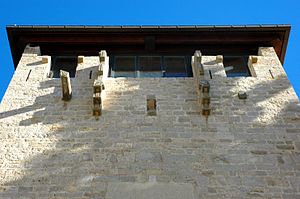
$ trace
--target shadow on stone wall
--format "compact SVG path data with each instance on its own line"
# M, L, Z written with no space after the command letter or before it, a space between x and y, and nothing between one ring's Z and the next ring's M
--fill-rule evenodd
M2 163L1 169L15 170L19 178L2 184L0 191L0 198L105 198L108 182L148 182L150 178L160 182L168 182L191 183L195 186L196 194L201 198L215 197L220 198L287 197L299 197L299 177L295 177L299 170L299 152L295 148L295 140L299 140L297 129L299 129L299 104L290 100L285 101L269 123L262 125L255 120L268 112L262 107L256 114L252 107L262 102L267 101L287 90L291 86L276 80L266 82L248 88L249 97L245 103L234 96L236 80L232 81L221 96L217 95L212 87L212 102L214 119L208 118L208 126L204 127L201 123L195 124L192 120L203 121L200 115L179 115L155 117L144 117L145 111L135 110L142 116L131 121L130 115L125 115L129 110L120 111L123 116L113 114L119 107L113 103L106 105L102 116L97 121L92 115L92 87L93 81L87 81L84 86L72 82L73 90L73 99L69 102L61 102L61 92L58 80L52 79L41 83L39 90L55 87L53 93L37 98L35 104L16 110L1 113L0 119L44 107L43 109L34 113L32 118L20 121L20 126L33 127L41 125L45 125L49 131L42 133L40 151L32 157L26 158L21 165L6 164ZM130 94L137 95L135 91L123 94L127 91L114 92L116 104L124 99L127 104L132 98L124 98ZM168 123L169 118L178 120L182 117L184 126L176 128L172 128L174 121L164 127L160 123ZM226 128L223 132L219 132L218 123ZM37 142L36 137L23 140ZM127 107L135 108L133 103ZM225 137L218 137L221 133ZM222 101L217 102L220 96ZM273 87L277 90L269 90ZM246 115L249 111L252 115Z

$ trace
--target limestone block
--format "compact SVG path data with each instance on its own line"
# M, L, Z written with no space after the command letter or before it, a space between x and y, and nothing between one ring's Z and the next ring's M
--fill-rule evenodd
M209 116L211 111L211 109L209 105L204 105L202 108L202 115L207 116Z
M156 116L156 111L154 110L149 110L148 112L147 110L147 115L150 116Z
M256 56L251 56L251 59L252 63L257 63L258 59L258 57Z
M84 62L84 56L78 56L77 63L80 64Z
M147 115L153 116L156 115L156 100L154 95L150 95L148 96L147 97Z
M44 64L48 63L48 57L42 57L42 63Z
M101 93L102 91L103 89L104 91L104 84L102 80L102 79L99 78L95 80L94 83L94 87L93 85L94 91L94 93Z
M223 63L223 56L221 55L217 55L216 58L216 63Z
M273 47L260 47L258 51L258 55L261 56L270 57L274 57L278 58L276 53Z
M209 105L210 103L210 97L208 93L204 93L202 96L201 100L201 104L204 105Z
M60 71L61 82L62 90L62 99L66 101L69 101L72 97L72 92L70 79L69 72L61 70Z
M210 85L208 81L206 80L202 80L201 82L200 80L200 84L199 87L202 93L209 93L210 89Z
M102 112L102 108L101 105L95 105L93 108L93 115L96 116L101 116Z
M250 58L249 56L248 63L248 68L252 77L257 77L254 67L253 62L252 58L253 60L253 56L251 56ZM256 58L256 63L257 61L257 56ZM255 62L255 57L254 60Z
M152 110L156 109L156 100L154 99L147 99L147 110Z
M105 66L105 64L104 63L100 63L98 69L98 76L102 76L103 74L103 70Z
M105 50L101 50L99 53L99 57L100 63L105 63L105 61L107 57L107 52Z
M242 91L241 91L239 92L238 93L238 98L241 99L247 99L247 95L248 96L246 92Z
M93 104L96 105L101 105L102 104L101 93L94 93L93 96Z
M201 63L202 59L202 54L200 50L196 50L194 54L194 56L195 60L193 61L200 63Z

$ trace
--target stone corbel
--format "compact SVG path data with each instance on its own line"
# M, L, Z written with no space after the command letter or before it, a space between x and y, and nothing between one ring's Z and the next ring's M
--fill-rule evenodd
M72 96L72 92L71 83L70 79L69 72L61 70L60 69L60 74L62 89L62 100L67 101L71 100Z

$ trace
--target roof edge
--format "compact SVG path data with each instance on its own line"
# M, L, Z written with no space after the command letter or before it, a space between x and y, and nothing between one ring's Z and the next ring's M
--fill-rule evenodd
M291 24L250 24L246 25L7 25L6 28L7 33L15 68L16 68L18 63L21 49L19 39L20 35L25 34L29 34L33 33L38 34L42 33L53 32L61 34L68 34L73 32L82 34L89 33L134 33L156 33L161 31L163 33L177 32L181 34L192 32L197 33L214 31L215 32L256 32L264 34L263 32L277 32L283 35L281 40L280 47L277 48L278 52L278 56L282 64L284 63L284 60L288 43L289 36L291 28Z

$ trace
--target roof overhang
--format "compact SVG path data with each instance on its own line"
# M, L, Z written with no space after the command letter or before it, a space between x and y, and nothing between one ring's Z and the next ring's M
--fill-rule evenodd
M171 51L178 52L181 50L188 54L192 54L194 50L199 49L205 54L215 54L238 53L245 54L257 53L258 47L265 46L273 46L281 62L283 63L286 51L291 25L252 25L230 26L17 26L7 26L7 32L15 68L16 68L26 45L29 44L41 46L42 54L69 53L85 55L97 54L97 52L103 49L113 52L133 52L143 50L148 37L154 40L157 50L163 52Z

